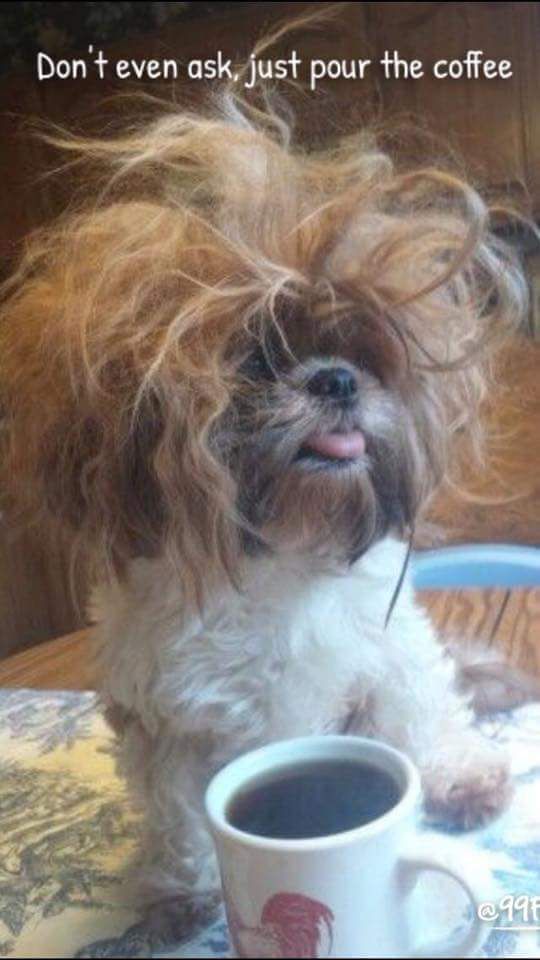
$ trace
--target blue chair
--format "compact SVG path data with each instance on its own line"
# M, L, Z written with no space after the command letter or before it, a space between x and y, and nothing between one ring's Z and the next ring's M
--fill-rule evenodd
M480 544L476 545L454 546L438 549L414 552L411 561L413 580L416 589L444 590L451 589L484 588L497 588L508 589L540 586L540 548L529 546L494 544Z

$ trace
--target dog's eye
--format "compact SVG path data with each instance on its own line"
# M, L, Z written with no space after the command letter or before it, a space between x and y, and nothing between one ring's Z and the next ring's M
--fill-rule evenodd
M265 348L259 346L249 355L242 365L240 372L247 379L256 382L263 380L274 380L276 375L275 367L271 356Z

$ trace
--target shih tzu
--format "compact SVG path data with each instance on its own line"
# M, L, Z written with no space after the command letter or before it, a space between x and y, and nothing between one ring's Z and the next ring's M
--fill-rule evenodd
M470 827L503 809L510 792L507 758L474 731L470 706L456 685L456 669L415 598L406 566L408 543L433 491L450 473L456 442L482 457L481 402L489 387L493 352L524 314L526 285L512 251L493 231L492 212L471 185L432 166L404 169L366 132L311 150L295 145L285 116L270 106L254 108L229 95L198 113L169 108L159 117L108 140L66 139L62 146L106 169L106 181L90 202L30 239L16 274L7 284L0 328L4 503L33 523L46 517L68 533L75 555L89 559L99 591L95 598L102 649L102 694L119 741L120 764L145 818L145 878L149 898L204 897L219 885L201 802L209 777L229 759L269 740L341 730L380 738L406 751L421 769L427 807L435 816Z

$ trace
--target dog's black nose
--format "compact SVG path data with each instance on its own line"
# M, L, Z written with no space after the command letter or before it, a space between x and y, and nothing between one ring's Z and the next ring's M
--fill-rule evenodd
M308 382L307 387L310 393L319 397L326 397L338 400L349 400L357 393L358 387L357 381L353 373L346 368L338 367L319 370Z

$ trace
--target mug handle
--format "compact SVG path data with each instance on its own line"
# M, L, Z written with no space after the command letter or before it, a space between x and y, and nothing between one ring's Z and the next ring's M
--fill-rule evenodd
M478 854L471 852L471 861L467 863L467 877L464 876L463 857L453 841L446 841L442 838L417 837L401 856L398 862L398 882L401 894L405 896L411 892L422 872L433 871L450 876L466 892L473 910L472 920L467 930L416 948L410 956L416 958L461 958L475 956L483 943L488 931L478 912L481 903L495 898L494 880L486 864Z

